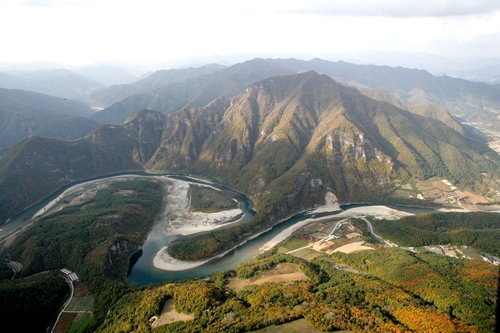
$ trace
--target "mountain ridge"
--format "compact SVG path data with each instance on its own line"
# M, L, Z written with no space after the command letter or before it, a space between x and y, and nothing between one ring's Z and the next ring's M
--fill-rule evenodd
M64 139L75 139L87 134L99 126L97 122L86 117L93 113L87 106L80 102L37 93L19 90L13 90L0 88L0 149L8 147L32 136L43 136Z
M73 179L79 179L94 175L132 170L177 171L197 173L216 178L251 195L262 214L274 214L276 220L282 212L292 212L322 203L326 192L333 191L341 201L364 200L390 194L393 178L413 176L423 178L434 176L446 177L470 186L481 180L480 172L492 167L498 155L492 153L487 146L464 136L438 121L422 117L397 108L391 104L370 99L355 89L341 85L326 76L311 72L307 72L258 81L233 99L219 98L201 108L189 108L165 115L152 111L140 111L121 125L105 125L86 137L72 142L55 142L53 150L44 138L24 143L16 159L0 157L0 169L3 175L11 174L0 185L3 195L0 201L12 212L15 205L18 209L23 205L11 203L16 193L24 193L23 197L17 196L18 203L27 203L36 197L18 189L6 196L9 188L28 188L28 183L15 185L19 173L37 175L46 182L40 189L53 190ZM26 154L28 146L40 141L39 157ZM36 160L36 170L28 160ZM45 172L51 174L50 179L44 176ZM14 181L7 187L5 181Z
M324 74L347 85L361 86L372 89L383 89L402 102L409 110L429 115L438 112L437 118L446 122L459 131L458 122L445 114L447 108L455 116L459 116L472 121L495 121L500 109L500 99L497 88L484 83L477 83L455 78L434 76L427 71L397 67L352 64L340 61L334 62L318 59L308 61L293 59L265 59L257 58L222 69L214 73L201 76L152 91L130 96L96 114L96 118L105 123L119 123L125 119L128 114L138 109L146 108L165 113L173 112L189 106L199 107L218 97L232 97L244 90L247 86L257 81L275 76L298 73L311 70ZM443 109L437 112L437 108Z
M131 95L146 93L148 92L170 84L183 82L192 78L211 73L224 68L224 66L216 64L210 64L201 67L180 69L162 70L157 71L140 80L127 84L113 85L102 90L95 92L87 98L87 103L102 107L108 107L112 104L120 101Z
M0 87L8 89L17 89L35 92L56 97L80 100L89 93L102 88L101 84L89 78L66 69L52 69L50 70L42 70L31 72L21 72L3 73L0 76Z

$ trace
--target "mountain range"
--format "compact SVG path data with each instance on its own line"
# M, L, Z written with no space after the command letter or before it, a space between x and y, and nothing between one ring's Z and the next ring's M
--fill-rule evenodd
M99 123L88 118L93 112L84 103L26 91L5 89L0 88L0 149L8 147L32 136L41 136L65 139L76 139L89 133L98 127Z
M290 70L261 59L256 59L251 61L238 64L208 74L197 76L185 81L173 83L147 92L132 95L122 100L95 114L93 118L101 123L120 124L131 114L142 109L148 109L164 113L174 112L186 107L200 107L219 97L231 97L236 95L249 85L260 80L279 75L292 74Z
M63 185L75 180L108 173L135 170L192 172L216 178L251 195L259 213L270 216L267 222L272 223L283 216L324 203L325 194L330 190L342 201L365 200L390 196L395 181L412 177L423 178L433 176L445 177L464 186L472 187L481 182L481 172L497 172L499 156L474 137L464 135L438 120L411 113L386 102L367 97L354 88L342 85L327 76L309 72L274 77L253 83L233 98L221 97L211 101L205 107L191 107L166 114L145 110L131 116L121 125L105 125L85 137L72 142L43 138L32 138L1 153L0 158L0 220L5 219ZM251 80L272 70L278 74L287 70L273 65L258 72L251 70L230 76L227 68L202 77L201 91L208 92L214 76L230 81L235 78ZM185 86L191 80L169 86Z
M0 73L0 87L8 89L16 89L36 92L57 97L71 99L79 99L94 91L104 88L101 84L87 77L78 74L72 71L64 69L52 69L50 70L43 70L31 72L16 72Z
M212 73L197 76L181 82L173 82L160 87L157 86L148 91L144 90L126 97L94 115L95 119L104 123L119 124L131 114L139 109L149 109L164 113L174 112L186 107L201 107L217 97L233 97L246 87L256 81L280 75L293 74L312 70L330 77L344 84L367 89L382 89L406 105L411 105L413 109L422 109L423 105L438 105L446 109L455 117L461 117L464 121L493 123L498 127L498 115L500 107L500 93L498 87L482 83L472 82L445 76L437 77L426 71L396 67L351 64L342 61L334 62L318 59L308 61L293 59L256 59L217 70ZM123 86L121 92L127 91Z
M159 70L135 82L128 84L123 84L113 85L104 89L97 91L87 98L87 101L90 105L100 107L107 107L114 103L118 102L131 95L138 94L147 93L154 90L173 83L183 82L199 76L212 73L225 67L223 65L212 64L194 68L164 70Z

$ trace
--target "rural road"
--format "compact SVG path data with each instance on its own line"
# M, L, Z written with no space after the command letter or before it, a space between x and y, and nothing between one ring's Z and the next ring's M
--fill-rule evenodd
M361 218L367 223L370 233L377 238L382 241L383 241L383 238L379 235L375 233L372 225L370 221L364 217Z
M53 333L55 330L59 321L61 316L72 299L74 294L74 290L73 283L65 274L64 277L66 281L70 287L70 296L66 302L64 304L60 312L59 313L55 323L51 331L51 333Z
M389 241L384 239L383 237L379 235L374 232L374 229L371 223L366 217L362 217L361 219L362 219L366 222L368 227L371 234L382 242L386 244L391 247L398 247L398 245Z
M317 244L336 238L338 238L334 233L340 226L340 225L347 220L347 218L339 221L335 224L333 229L327 237L320 240L314 243L306 245L306 246L296 249L286 252L286 254L290 254L304 249L311 248Z

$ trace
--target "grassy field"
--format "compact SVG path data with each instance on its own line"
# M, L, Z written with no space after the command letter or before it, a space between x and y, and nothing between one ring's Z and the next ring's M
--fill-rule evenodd
M191 185L188 194L190 198L191 209L195 211L210 212L216 212L218 211L236 208L238 207L238 203L234 201L229 197L220 192L210 188L199 186Z
M94 302L94 299L92 295L88 295L86 296L73 298L71 302L68 305L66 309L68 311L92 311Z
M86 332L86 328L89 326L92 321L92 314L88 313L78 313L75 318L74 318L70 327L68 333L81 333Z

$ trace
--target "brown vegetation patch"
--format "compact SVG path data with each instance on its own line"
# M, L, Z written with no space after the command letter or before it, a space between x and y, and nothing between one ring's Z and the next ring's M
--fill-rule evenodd
M340 252L348 254L351 253L366 250L374 250L374 248L363 245L365 241L360 241L362 242L355 242L344 245L333 250L333 252Z
M63 312L57 323L57 325L54 329L53 333L64 333L68 332L70 327L71 327L73 321L77 314L78 313L71 313Z
M466 261L462 270L464 279L484 286L490 290L495 291L498 283L499 269L498 267L490 264L478 261Z
M227 286L231 289L235 290L239 290L249 286L261 285L267 283L277 283L284 282L301 281L308 280L308 278L295 264L289 263L280 263L275 267L265 272L261 275L255 278L247 279L231 278Z
M74 297L83 297L88 295L89 293L88 289L86 286L86 285L79 281L75 281L73 282L74 290Z
M153 321L151 325L153 329L157 327L175 322L180 321L189 321L194 319L194 316L192 315L181 313L175 310L173 299L170 299L165 302L162 311L160 315L157 319Z
M306 319L300 319L291 322L279 325L272 325L262 329L252 332L259 333L277 333L281 332L294 333L317 333L322 332L317 329L309 323L308 323Z
M458 190L456 192L460 195L466 200L467 200L472 204L483 204L488 203L491 201L486 198L482 196L478 195L468 191L464 191Z

